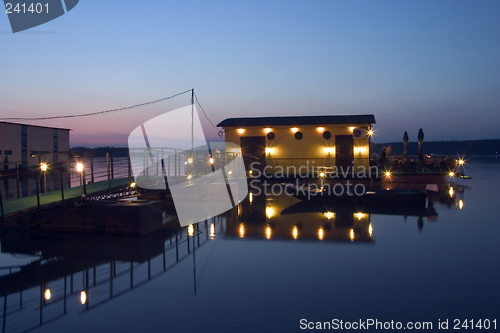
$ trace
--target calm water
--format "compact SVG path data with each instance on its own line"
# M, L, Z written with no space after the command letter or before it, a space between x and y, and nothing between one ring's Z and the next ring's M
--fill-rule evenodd
M186 228L178 233L176 250L176 233L158 233L141 238L92 236L14 237L3 238L0 266L31 265L22 269L0 271L0 289L8 298L0 298L4 332L18 332L33 329L37 332L138 332L300 332L300 319L325 322L337 319L345 321L373 320L408 322L432 321L436 331L438 322L448 319L451 330L455 319L497 319L497 330L500 323L500 223L500 202L498 194L500 181L500 160L470 160L465 169L471 180L454 180L451 196L448 185L441 188L440 199L433 205L438 215L418 219L409 208L407 215L361 214L349 208L330 213L316 209L296 214L290 207L299 202L289 197L262 199L255 197L252 203L247 202L233 215L199 224L200 235L186 243ZM40 302L40 296L48 288L51 292L50 300ZM86 291L87 301L82 306L81 291Z

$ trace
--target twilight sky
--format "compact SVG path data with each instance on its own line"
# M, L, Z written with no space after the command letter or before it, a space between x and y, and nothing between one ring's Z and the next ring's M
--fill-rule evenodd
M51 22L24 32L12 34L7 15L0 12L0 117L33 117L92 112L127 106L168 96L195 87L200 102L215 124L228 117L282 115L374 114L377 120L375 142L400 141L406 129L414 142L420 127L424 129L426 140L500 139L500 0L393 0L352 0L251 1L81 0L72 11ZM71 145L101 146L106 145L125 146L128 134L141 123L160 114L189 104L191 97L187 94L159 104L122 113L76 119L27 122L40 125L72 128Z

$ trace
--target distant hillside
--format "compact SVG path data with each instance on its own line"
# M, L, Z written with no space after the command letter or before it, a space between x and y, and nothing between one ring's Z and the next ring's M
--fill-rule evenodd
M433 154L455 156L490 155L495 155L500 153L500 139L495 139L493 140L479 140L457 141L432 141L426 142L424 139L423 146L423 151L427 154ZM372 151L380 154L383 148L390 146L393 153L400 155L403 153L404 146L402 141L400 142L380 143L372 144ZM416 155L418 152L418 142L408 142L408 155Z

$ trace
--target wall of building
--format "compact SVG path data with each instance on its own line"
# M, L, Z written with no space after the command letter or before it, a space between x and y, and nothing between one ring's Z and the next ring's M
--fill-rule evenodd
M225 134L226 142L231 142L240 145L240 138L244 136L266 136L269 131L275 133L275 140L266 139L266 148L269 148L265 158L271 162L275 159L294 159L296 160L282 163L295 164L299 158L299 164L308 159L324 159L323 163L330 164L334 163L335 153L335 135L352 135L352 129L358 127L368 129L369 124L355 124L345 125L327 124L323 126L305 126L297 127L296 130L301 132L304 137L300 140L296 140L294 136L295 133L290 126L275 126L271 128L252 126L242 128L234 127L225 128ZM367 136L362 139L354 139L353 147L354 165L357 168L362 166L368 169L369 158L370 154L369 143L370 138ZM323 137L324 130L331 132L332 137L326 141ZM330 147L331 153L326 149Z

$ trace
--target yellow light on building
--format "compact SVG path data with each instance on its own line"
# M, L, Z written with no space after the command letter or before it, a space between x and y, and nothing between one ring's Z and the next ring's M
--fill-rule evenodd
M270 239L272 234L272 230L270 226L267 226L265 231L266 235L266 238L269 239Z
M86 302L87 298L86 293L85 291L81 291L80 296L80 301L83 306Z
M461 165L462 165L466 162L462 159L459 159L458 163Z
M364 152L365 148L363 147L356 147L356 153L360 154Z
M335 148L333 147L326 147L325 150L325 152L329 154L333 154L335 152Z
M210 228L210 237L213 239L215 236L215 227L214 223L211 223Z
M456 176L455 175L455 173L453 172L449 172L449 176L452 177Z
M386 171L385 174L385 176L390 177L391 176L391 172L390 171Z
M293 127L292 129L291 127L291 130L294 134L295 133L299 130L298 129L297 127Z
M459 209L462 210L464 206L464 204L463 200L459 200Z
M266 154L270 154L274 152L274 148L268 147L269 148L265 148L265 152Z
M372 236L373 230L372 224L370 223L368 227L368 232L370 237Z
M264 128L264 132L267 133L271 132L273 130L270 128Z
M249 173L250 175L253 174L253 170L250 170Z
M450 187L449 192L450 198L452 198L454 194L454 188L452 187Z
M353 241L355 237L354 229L350 229L350 240Z
M371 129L369 129L367 133L370 137L371 136L374 134L374 131Z
M47 164L46 163L42 163L40 166L40 167L43 172L47 171Z
M298 230L297 226L294 226L292 231L292 235L294 239L297 239L298 237Z
M324 236L324 231L322 227L320 227L318 231L318 238L321 240L323 240Z
M240 129L237 129L237 131L239 134L243 134L245 131L246 130L242 128L238 128Z
M366 215L360 212L359 211L356 215L358 218L358 220L360 220Z
M317 127L317 131L321 133L325 131L325 128L323 127Z
M335 214L331 212L326 212L326 214L325 214L328 220L330 220L333 216L334 218Z
M194 227L191 223L188 227L187 232L188 230L188 235L191 236L195 235L194 234Z
M44 299L46 300L50 300L51 296L51 292L50 289L47 288L44 293Z
M349 131L352 132L354 132L352 131L356 128L354 126L350 126L352 127L349 127Z
M324 172L320 172L319 176L321 177L319 178L324 178L325 177L325 173Z
M243 223L240 223L239 230L239 236L240 238L244 238L245 232L245 228Z
M78 172L82 172L83 170L83 164L81 163L77 163L76 168Z
M229 170L228 175L231 175L232 173L232 171L230 171Z
M267 207L266 210L266 215L268 219L271 219L274 215L274 209L271 207Z
M252 203L253 201L253 194L251 191L249 194L249 202Z

